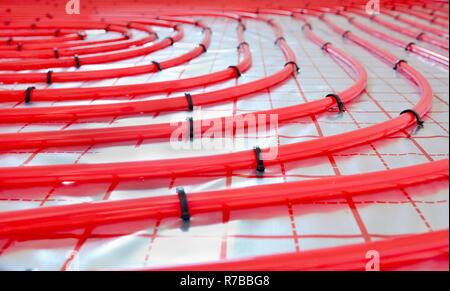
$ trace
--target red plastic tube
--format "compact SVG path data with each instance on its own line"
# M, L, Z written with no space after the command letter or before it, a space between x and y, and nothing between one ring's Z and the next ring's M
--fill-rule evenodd
M418 32L408 27L404 27L384 20L376 15L370 17L366 14L359 10L351 8L345 10L347 10L360 16L364 17L369 18L374 22L379 24L393 31L395 31L404 35L418 40L443 49L449 50L449 46L448 41L444 41L439 38L429 34L425 32Z
M128 40L116 42L110 42L99 45L100 44L90 45L85 45L78 47L58 48L58 57L68 57L76 55L80 55L101 53L112 52L112 51L125 49L134 46L141 46L154 41L157 36L155 32L143 25L129 23L126 27L129 29L137 29L149 35L141 39L131 40L132 36L131 32L126 32L126 36ZM51 49L29 50L24 51L22 47L21 50L3 51L1 53L4 58L16 58L20 59L33 58L40 58L44 59L55 58L55 48Z
M0 187L18 187L46 184L52 184L57 185L65 181L78 182L86 182L154 178L201 175L212 173L222 174L231 171L242 169L256 168L257 164L254 151L245 151L223 155L177 159L116 163L39 166L16 168L0 168ZM267 152L263 151L262 156L268 166L290 161L299 160L345 149L358 145L369 143L405 129L417 123L416 115L410 113L405 113L388 121L353 131L309 141L280 146L269 150L270 154L278 151L277 160L266 159ZM422 75L409 65L403 62L399 63L397 58L388 52L375 46L351 33L347 33L346 38L378 56L392 67L396 67L397 71L404 75L418 87L421 93L421 100L412 109L422 118L431 108L432 92L429 83ZM338 33L343 34L344 30L323 18L325 22Z
M149 54L163 48L170 46L174 40L174 42L179 41L184 35L181 27L175 27L176 32L172 37L172 39L165 39L149 46L132 48L118 52L99 54L88 56L79 57L79 65L99 64L113 62ZM0 63L0 70L7 71L32 70L51 68L74 67L78 65L73 57L64 57L62 58L57 58L49 60L45 59L29 60L5 62ZM151 38L155 38L154 34Z
M342 12L338 15L340 15L346 18L351 24L360 29L368 34L372 35L382 40L390 43L401 48L431 60L447 67L449 67L449 58L442 55L436 52L429 50L418 45L414 43L409 43L399 39L391 35L372 28L359 22L354 18Z
M448 22L448 17L447 19L443 19L442 17L435 15L430 15L426 14L403 7L396 5L391 6L391 9L394 10L401 12L406 13L413 16L417 18L439 26L444 28L448 28L449 27Z
M57 33L55 29L43 29L37 28L23 29L12 27L5 30L5 27L0 27L0 37L5 38L5 37L9 39L9 38L13 36L24 37L47 36L55 36L56 33L62 36L72 34L76 32L76 30L62 29L57 31Z
M40 148L96 144L112 142L158 138L170 138L175 128L170 123L162 124L135 126L119 127L99 129L90 129L55 131L20 133L14 133L0 134L0 138L3 142L0 145L0 149L6 150L8 149L31 148L36 147ZM304 31L308 38L319 46L331 56L339 60L352 69L358 77L354 85L341 92L337 93L343 102L349 102L358 96L365 90L367 83L367 73L359 62L350 57L342 51L327 43L313 34L309 26L305 26ZM298 105L276 109L251 113L256 116L262 115L269 116L276 113L280 123L297 118L325 111L335 105L336 101L330 97L326 97L322 99ZM201 120L195 121L195 127L197 132L205 133L209 128L207 125L214 121L219 122L218 118L209 120ZM245 128L249 125L246 123L237 123L236 120L245 120L245 116L240 116L243 118L235 117L233 120L233 128ZM220 118L221 124L225 124L225 118ZM270 120L266 117L263 122L267 124ZM257 119L257 126L261 126L260 119ZM211 92L204 94L207 95L211 94ZM189 128L188 124L185 128Z
M122 33L120 37L111 38L102 40L90 41L83 41L87 38L87 34L83 31L76 34L62 37L61 36L57 36L50 38L38 38L38 37L30 39L26 38L15 38L11 37L6 39L0 39L0 43L4 43L6 45L0 44L0 51L6 51L17 50L17 47L20 43L22 51L30 50L49 49L57 48L57 49L97 44L98 45L106 43L126 40L130 36Z
M125 68L75 72L52 72L52 82L60 82L85 81L101 79L122 77L127 76L152 72L156 72L159 68L154 64L144 65ZM204 52L203 48L208 49L210 42L210 30L200 22L196 22L180 19L176 21L197 26L205 31L204 37L198 48L175 58L160 62L160 67L163 69L175 66L192 59L198 56ZM165 39L150 46L154 51L168 47L172 41L179 41L183 35L180 27L170 22L155 20L147 20L141 22L129 24L130 26L154 25L170 27L178 31L171 39ZM0 74L0 81L6 83L28 83L32 82L36 83L48 82L48 77L47 73L17 73L13 74ZM78 89L36 89L33 93L34 101L40 101L42 97L47 101L62 99L66 94L70 94L74 95ZM4 92L0 92L0 102L5 97ZM93 94L92 90L88 91L81 91L81 93L89 94ZM19 95L22 93L16 91ZM99 90L101 90L101 88L95 88ZM153 34L152 38L156 37Z
M417 2L415 6L412 2L408 2L408 4L398 3L392 3L395 5L399 7L410 9L420 13L423 15L434 16L438 17L445 20L448 20L449 18L448 14L448 10L446 11L447 13L438 9L435 9L417 6Z
M448 39L449 35L447 31L440 29L427 25L416 22L404 17L400 14L396 14L393 12L389 10L384 9L380 12L384 14L382 15L387 15L399 21L411 26L422 30L422 31L431 33L436 35L440 37L444 37Z
M146 112L165 111L184 109L188 107L185 95L181 97L169 98L160 103L160 100L155 100L135 102L129 102L117 104L44 108L0 109L0 122L4 123L25 121L30 122L41 120L41 121L56 120L71 120L83 118L96 117L130 115ZM255 81L237 85L233 87L200 94L192 94L193 104L197 106L221 102L244 96L251 93L271 87L291 77L295 70L295 64L289 65L279 65L283 68L278 72L266 77ZM179 84L191 87L203 82L207 76L201 76L176 82L168 81L156 83L132 85L95 88L87 88L54 90L53 92L64 92L64 98L71 98L70 92L80 98L80 90L85 98L100 97L106 97L110 94L119 96L127 94L141 94L172 89ZM224 71L217 72L209 75L207 81L210 82L215 82L229 76L236 76L236 70L229 68ZM278 44L288 62L295 62L295 55L284 41L279 41ZM240 47L244 52L244 58L239 65L240 70L244 71L250 66L251 61L247 46L245 45ZM277 37L281 37L282 33L272 22L271 24L276 30ZM35 95L33 90L33 99L40 97ZM46 95L42 98L48 98L51 96ZM160 87L155 87L157 83Z
M282 205L288 202L299 203L364 195L390 189L409 186L440 179L448 178L449 165L447 160L442 160L425 164L391 170L348 176L341 176L296 182L266 185L191 194L188 198L189 214L194 215L217 211L246 209L274 205ZM23 239L45 237L53 232L133 220L156 218L177 217L181 216L180 202L178 196L174 194L169 196L165 195L159 197L132 199L116 201L107 201L21 210L0 213L0 238L19 238Z
M449 234L448 229L429 233L410 235L373 242L301 252L272 255L240 260L232 260L221 262L199 264L180 266L161 268L148 268L142 270L155 271L227 271L231 270L236 271L353 271L365 271L369 260L367 257L368 252L376 250L380 256L380 270L385 271L398 269L408 267L412 265L433 259L443 259L448 260Z

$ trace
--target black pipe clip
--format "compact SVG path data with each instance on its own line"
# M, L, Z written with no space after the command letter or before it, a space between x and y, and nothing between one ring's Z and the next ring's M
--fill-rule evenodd
M325 43L321 46L321 50L324 51L325 51L325 49L329 46L333 44L331 42L327 42Z
M36 89L34 86L32 87L28 87L25 92L25 99L24 97L25 104L27 104L31 103L31 92Z
M59 59L60 55L59 57L59 52L58 48L54 48L53 50L55 58L58 59Z
M238 78L242 76L242 74L238 66L230 66L227 68L229 68L233 69L236 73L236 75Z
M47 73L47 78L46 83L49 85L53 83L52 78L53 71L51 70L50 69Z
M422 40L424 35L425 35L425 32L423 32L419 33L416 37L416 41L417 40L421 41Z
M331 93L331 94L326 95L326 97L330 97L334 99L335 99L336 102L339 110L339 112L343 113L344 111L345 113L345 105L343 101L342 100L339 95Z
M408 43L405 47L405 51L410 51L411 46L415 45L415 43L413 42Z
M246 31L247 29L247 27L241 22L239 22L238 27L238 28L241 27L243 31Z
M306 23L302 26L302 30L303 32L306 27L308 27L311 31L312 29L312 25L310 23Z
M293 65L295 66L295 70L297 74L298 73L300 72L300 68L296 62L292 61L289 61L284 65L285 67L289 65Z
M186 222L190 221L191 216L190 215L188 201L187 196L184 189L182 188L177 188L176 190L177 192L180 204L181 214L180 218L185 222Z
M152 60L152 65L153 63L156 67L158 71L162 71L162 68L159 62L153 61Z
M413 114L416 119L417 123L417 124L421 129L424 125L424 122L420 116L417 112L411 109L408 109L403 111L399 114L401 115L406 113L410 113Z
M344 39L347 38L348 34L352 32L349 30L345 31L342 35L342 36Z
M201 42L198 46L202 48L203 49L203 53L206 53L207 51L207 50L206 46L202 43Z
M189 136L191 143L194 139L194 121L192 117L190 117L186 120L188 120L189 126Z
M280 36L282 37L278 37L275 41L274 44L277 45L278 45L279 41L284 40L282 41L286 41L284 37Z
M398 70L400 64L403 63L407 64L407 61L402 59L398 60L394 65L393 68L394 70Z
M249 47L249 44L246 42L241 42L237 47L238 50L240 50L244 45L248 47Z
M260 148L261 147L255 147L255 152L257 164L256 170L258 175L263 175L265 171L264 160L263 162L262 156L262 152Z
M171 37L167 37L166 40L167 38L170 42L170 46L173 46L174 44L174 39Z
M192 97L193 96L189 93L185 93L185 96L187 100L188 106L189 111L193 111L194 107Z
M76 53L74 56L75 64L76 68L80 68L81 66L79 57Z

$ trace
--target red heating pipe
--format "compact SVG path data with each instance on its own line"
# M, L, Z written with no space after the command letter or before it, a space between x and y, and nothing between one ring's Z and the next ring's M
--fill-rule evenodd
M421 29L422 31L431 33L436 35L440 37L443 37L448 39L449 33L448 35L448 31L446 31L433 27L420 23L413 21L405 17L400 14L397 14L389 10L383 9L382 8L381 12L383 15L387 15L399 21L416 28Z
M112 97L134 96L179 89L205 84L206 77L198 77L179 82L168 81L159 83L156 85L165 85L156 87L155 83L114 86L83 88L57 89L35 89L31 94L33 102L42 101L75 100ZM210 38L210 32L207 28L205 37L200 46L190 52L178 57L160 63L162 69L180 64L188 61L205 52L204 48L209 46ZM130 69L134 73L147 73L158 68L153 64L146 66L141 66L130 68L110 70L102 72L101 78L114 77L124 75L130 75ZM0 91L0 101L9 102L13 101L20 102L24 100L24 91L10 90L10 91ZM287 79L293 72L293 66L287 66L277 74L265 80L277 83ZM210 82L216 82L232 76L236 76L236 70L230 69L208 75L213 80ZM98 79L98 72L93 71L89 72L80 72L77 74L84 74L83 79L88 75ZM248 57L239 69L245 71L250 65ZM279 44L285 54L293 55L285 45ZM40 74L39 79L46 78L46 74ZM247 48L244 45L243 51L248 56ZM66 78L67 73L60 73L65 74L64 79L70 78L70 76ZM260 90L268 87L261 86ZM117 74L121 72L125 74Z
M57 34L62 36L71 35L79 31L72 29L62 29L58 30L38 27L34 28L24 29L20 27L10 27L0 26L0 37L8 39L11 37L22 37L29 38L27 37L46 36L54 36Z
M58 36L51 38L34 38L30 39L26 38L15 38L1 39L0 42L4 42L6 45L0 44L0 51L6 51L17 50L17 44L22 44L21 49L24 51L28 50L51 49L55 48L59 49L64 48L107 43L126 40L129 36L122 33L120 37L111 38L102 40L91 41L85 41L87 35L85 31L80 31L75 35L71 35L68 37L58 37Z
M88 56L84 56L79 58L80 65L100 64L123 60L135 57L146 55L162 48L170 46L174 40L174 42L179 41L184 36L181 27L173 27L178 32L170 39L165 39L152 45L143 47L131 48L119 52ZM77 66L75 59L72 57L62 57L64 58L45 59L10 61L0 63L0 70L7 71L34 70L50 68L54 68L73 67ZM102 24L104 29L109 26L106 24Z
M404 27L384 20L377 16L378 15L369 16L359 10L351 8L346 9L347 10L353 13L363 17L370 18L374 22L379 24L393 31L395 31L404 35L418 40L443 49L449 50L449 45L448 41L444 41L428 33L424 32L418 32L408 27Z
M429 59L442 65L449 67L449 58L442 55L436 52L427 49L414 43L409 42L409 43L395 37L391 35L372 28L359 22L354 18L342 12L338 12L337 14L347 19L351 24L360 29L368 34L376 37L408 51Z
M0 168L0 187L18 187L46 184L59 184L65 181L80 182L109 181L114 180L118 181L134 179L200 175L215 172L222 173L242 169L256 168L257 164L254 151L244 151L240 152L215 156L162 160L116 163L37 166L17 168ZM361 129L309 141L280 146L269 150L270 153L278 151L277 160L265 160L267 153L263 151L262 156L268 166L290 161L303 159L349 148L358 145L369 143L405 129L418 123L415 114L408 112L390 120ZM340 35L346 33L347 39L368 50L383 60L414 83L419 89L421 93L421 100L412 108L421 118L431 109L432 91L427 80L422 75L409 65L403 62L399 62L395 56L358 37L353 33L347 33L343 30L326 19L322 19Z
M444 12L439 9L433 9L415 5L410 2L408 3L410 4L396 3L392 2L393 5L404 8L411 9L422 14L422 15L435 16L448 21L449 17L448 14L448 10Z
M188 194L188 205L190 215L226 210L237 210L276 205L284 205L288 202L293 203L302 203L364 195L390 189L415 185L421 183L448 178L449 165L447 159L398 169L347 176L340 176L296 182L264 185L199 193ZM148 198L131 199L116 201L106 201L12 211L0 213L0 238L26 239L44 237L52 232L80 228L91 227L99 225L141 219L176 217L181 217L180 202L178 196L174 194Z
M3 142L0 145L0 149L6 150L9 149L30 148L37 147L42 148L93 144L144 139L165 138L170 138L175 128L171 123L149 125L118 127L98 129L88 129L56 131L0 134L0 138ZM342 51L327 43L313 34L309 26L305 26L304 31L308 38L324 50L331 56L339 60L350 67L356 74L358 78L354 85L341 92L337 93L343 102L347 103L357 97L365 90L367 83L367 73L359 62L350 57ZM251 115L260 115L269 116L276 113L280 123L300 117L325 111L335 105L336 101L331 96L326 98L298 105L270 110L251 113ZM208 130L211 123L220 121L220 124L225 124L226 117L206 120L199 120L195 122L195 126L198 132L204 133ZM247 123L237 123L236 120L245 120L245 115L241 115L242 119L238 117L234 118L233 123L233 129L248 127ZM271 119L265 118L263 122L267 124ZM261 126L259 118L256 126ZM187 130L190 125L186 125Z
M52 107L49 115L49 108L0 109L0 122L17 122L26 120L28 122L42 120L69 120L92 117L111 116L130 115L145 112L164 111L182 109L186 109L187 105L186 96L181 97L167 99L162 102L155 100L135 102L130 102L117 104L61 107ZM289 78L295 71L295 65L286 65L291 62L295 62L295 55L283 40L277 43L286 57L287 63L280 71L272 75L255 81L242 84L233 87L200 94L193 94L192 98L195 106L225 101L252 93L275 85ZM151 91L160 90L165 88L156 88L151 84L146 85L140 84L136 85L117 86L98 88L73 89L53 90L56 91L63 91L66 98L69 91L77 95L79 90L86 91L102 90L101 94L106 94L112 92L122 94L126 94L127 90L131 90L136 93L137 87L143 93ZM204 77L197 77L185 80L191 82L188 86L193 86L192 82L200 82ZM172 81L165 81L157 84L173 88L174 86ZM250 64L250 59L246 58L242 65L245 70ZM236 74L235 69L227 69L228 74ZM276 26L277 36L279 38L283 35ZM248 50L245 44L241 49ZM33 94L33 100L37 97ZM219 72L212 76L222 73Z
M153 42L157 37L156 33L152 30L143 25L129 23L126 27L129 29L136 29L146 33L148 36L144 37L140 39L132 40L132 36L131 32L126 32L126 37L129 40L91 45L84 45L80 47L59 48L57 53L59 57L68 57L76 55L74 54L80 55L101 53L105 53L128 48L135 46L141 46ZM43 58L41 59L55 58L55 51L53 47L52 49L28 50L24 51L22 48L20 51L14 50L1 52L4 58L15 58L19 59L34 58Z
M449 36L448 31L434 27L430 25L424 24L417 21L414 21L407 17L406 17L400 13L396 13L392 10L381 7L380 14L387 16L389 16L398 21L420 30L424 32L428 32L435 35L439 37L443 37L448 39ZM352 7L364 12L365 10L365 6L363 5L351 4L347 4L346 7Z
M403 7L396 5L394 5L390 7L391 10L396 11L402 12L413 16L419 19L423 20L441 27L449 29L448 28L449 26L448 21L448 17L447 19L443 19L443 18L437 15L432 15L426 14L419 12Z
M376 250L380 256L380 271L395 270L433 259L441 259L448 260L449 234L449 230L443 230L422 234L408 235L374 242L357 244L346 246L307 251L264 256L254 258L237 260L169 267L149 268L140 270L157 271L232 271L291 271L365 271L370 258L366 257L369 251Z
M149 64L124 68L75 72L52 72L52 83L57 82L86 81L91 80L121 77L158 71L157 64ZM188 21L179 19L178 21L198 26L206 31L202 41L198 47L178 57L160 62L160 67L164 69L175 66L188 61L200 55L209 47L210 41L210 30L199 22ZM48 73L16 73L14 74L0 74L0 81L8 84L13 83L48 82ZM67 94L76 93L78 89L36 89L33 93L34 101L41 101L40 96L47 96L42 98L47 101L62 98ZM153 45L155 51L169 46L171 41L164 40ZM166 22L158 21L158 25L180 29L176 25ZM172 37L173 40L180 40L182 36L181 31ZM179 89L186 85L182 81L176 86L172 86L173 89ZM155 24L157 21L146 21L145 24ZM161 88L158 83L152 83L157 88ZM3 92L0 92L0 99L1 97ZM60 97L51 97L56 95Z

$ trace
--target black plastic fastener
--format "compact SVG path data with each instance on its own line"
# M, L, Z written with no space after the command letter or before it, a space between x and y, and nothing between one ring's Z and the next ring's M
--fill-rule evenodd
M54 48L53 50L55 58L58 59L59 59L60 55L59 57L59 52L58 48Z
M255 152L257 163L257 165L256 170L258 174L263 174L265 171L264 160L263 162L262 156L262 152L260 148L261 147L255 147Z
M285 67L289 65L293 65L295 66L295 70L298 74L300 72L300 68L296 62L293 61L289 61L284 65Z
M417 112L411 109L408 109L403 111L399 114L402 115L406 113L410 113L413 114L416 119L417 123L417 124L419 127L423 127L424 123L424 122L420 116Z
M302 27L303 32L305 28L308 27L311 31L312 29L312 25L310 23L306 23L306 25L305 23Z
M206 53L207 51L207 49L206 45L203 44L203 43L199 43L201 44L197 45L203 49L203 53Z
M350 30L346 30L348 31L345 31L342 35L343 38L347 38L348 34L352 32Z
M403 63L407 64L407 61L402 59L398 60L394 65L393 68L394 70L398 70L400 64Z
M166 40L167 38L170 42L170 44L168 45L173 46L175 41L174 40L172 37L167 37Z
M192 97L193 96L189 93L185 93L185 96L187 100L188 106L189 111L193 111L194 107Z
M155 61L152 61L152 65L153 63L156 67L158 71L162 71L162 68L160 63Z
M236 75L238 78L242 76L242 74L238 66L230 66L227 68L230 68L234 70L236 74Z
M238 50L242 48L244 45L248 47L249 47L249 44L246 42L241 42L237 47Z
M416 37L416 41L417 40L421 41L422 40L424 35L425 35L425 32L423 32L419 33Z
M76 53L74 56L75 64L76 68L80 68L81 66L79 57Z
M339 95L331 93L331 94L326 95L326 97L330 97L334 99L336 101L338 108L341 113L345 112L345 105L343 101L342 100Z
M50 69L47 73L47 78L46 83L50 85L51 83L52 85L53 80L52 82L52 77L53 71L51 70Z
M286 41L286 39L285 38L281 36L282 37L278 37L275 41L274 44L277 45L278 45L279 41L284 40L282 41Z
M408 43L405 47L405 51L409 51L411 47L412 46L416 44L413 42Z
M191 215L190 217L188 201L186 193L184 189L182 188L177 188L177 192L180 204L181 211L181 215L180 217L184 222L190 221Z
M125 38L126 39L128 40L131 39L132 36L130 32L126 31L128 32L125 32L122 34Z
M60 35L61 30L60 29L56 29L54 33L54 36L57 37Z
M83 32L78 32L77 34L80 39L81 40L85 40L87 36L87 34Z
M16 47L17 51L22 51L23 47L23 44L22 43L18 43L17 45L17 49Z
M31 92L36 89L34 86L32 87L28 87L25 92L25 100L24 98L25 104L27 104L31 103Z
M193 141L194 139L194 121L192 117L190 117L188 118L189 126L189 131L190 141Z
M325 43L321 46L321 50L325 51L325 49L329 46L333 44L331 42L327 42Z

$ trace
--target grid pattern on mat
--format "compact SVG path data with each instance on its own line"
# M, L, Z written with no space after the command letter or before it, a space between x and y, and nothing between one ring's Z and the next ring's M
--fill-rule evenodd
M77 230L61 239L33 241L0 241L0 269L74 270L79 269L115 269L195 263L315 249L379 240L398 235L418 233L448 228L448 182L435 182L420 186L394 190L365 196L312 203L259 208L250 210L212 213L194 216L189 231L182 231L179 219L143 220ZM390 169L436 160L448 157L448 119L449 79L447 70L426 61L359 31L337 16L326 16L348 29L405 59L427 77L434 90L433 110L428 114L425 128L416 132L411 129L374 143L321 157L278 165L267 169L267 179L256 178L252 171L237 171L222 177L172 179L114 184L102 183L78 186L44 187L16 190L0 190L0 211L105 200L112 200L163 195L174 195L176 187L183 186L190 193L207 190L275 183ZM314 30L320 36L357 58L365 67L369 76L369 85L365 93L347 106L347 112L341 115L333 111L311 117L300 118L269 132L264 138L241 137L245 142L237 151L257 145L264 146L309 140L353 130L388 120L417 102L419 96L414 86L366 51L344 40L318 20L311 19ZM285 17L272 17L282 24L289 44L296 53L302 73L279 86L240 100L202 108L203 117L228 115L293 105L320 98L331 92L338 91L351 85L354 77L350 71L338 61L327 56L303 35L298 21ZM222 151L172 151L166 142L151 142L138 140L133 143L31 151L12 151L0 153L0 166L23 166L68 163L89 163L217 154ZM58 86L87 86L137 83L185 77L221 69L237 62L235 22L218 18L202 18L214 31L211 47L206 54L188 64L156 74L76 84L64 84ZM245 37L251 48L253 56L253 66L242 78L198 89L194 91L206 91L256 79L276 71L285 63L282 54L273 44L274 36L267 24L249 20ZM185 120L186 112L135 118L116 118L88 123L60 124L26 124L0 127L2 132L12 132L42 130L64 130L78 128L167 122L174 119ZM171 56L194 46L202 36L195 28L185 26L186 38L174 47L145 57L124 61L123 64L138 64ZM24 106L21 104L3 104L0 106ZM21 86L1 86L17 90ZM171 96L159 95L147 98L163 98ZM170 32L161 28L160 35ZM102 35L89 34L93 39ZM90 103L105 102L93 99Z

